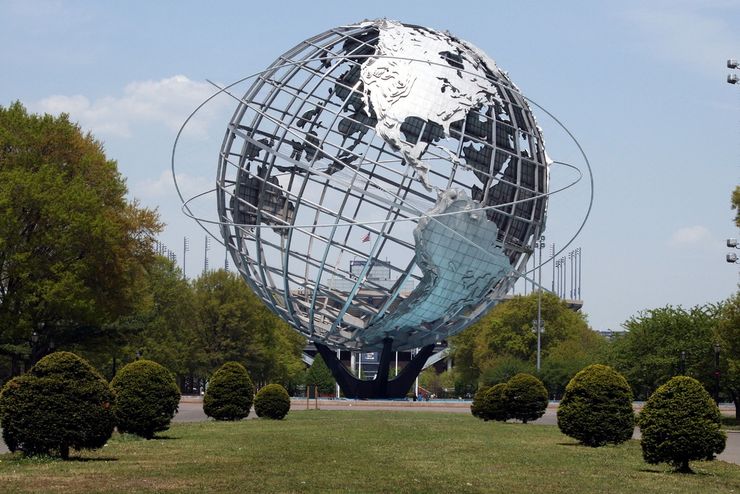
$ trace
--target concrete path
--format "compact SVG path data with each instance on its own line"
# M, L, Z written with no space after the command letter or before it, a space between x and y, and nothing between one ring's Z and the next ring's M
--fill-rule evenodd
M470 402L440 401L419 402L397 401L363 401L319 399L318 408L324 410L343 410L347 411L358 410L391 411L457 413L470 413ZM178 412L173 421L179 423L196 422L209 420L202 410L202 401L200 397L184 397L180 403ZM740 431L727 431L727 445L722 454L718 455L718 459L740 465ZM532 423L544 425L557 425L557 404L550 403L544 416ZM298 412L307 410L307 403L305 399L293 399L291 403L291 411ZM729 407L722 406L722 411L727 414L734 412L734 407ZM8 451L4 443L0 439L0 454ZM312 399L308 404L311 409L316 406L316 402ZM640 439L639 429L636 429L633 438ZM248 419L256 418L253 409Z

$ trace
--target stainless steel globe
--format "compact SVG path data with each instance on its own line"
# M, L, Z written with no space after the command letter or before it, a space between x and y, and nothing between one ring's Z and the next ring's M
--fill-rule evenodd
M220 154L217 184L218 210L223 238L241 274L267 305L307 338L336 349L374 351L389 345L394 351L430 345L459 332L497 303L512 288L545 226L549 173L542 135L524 97L505 72L478 48L448 33L385 19L337 27L302 42L282 55L254 80L241 99L227 128Z

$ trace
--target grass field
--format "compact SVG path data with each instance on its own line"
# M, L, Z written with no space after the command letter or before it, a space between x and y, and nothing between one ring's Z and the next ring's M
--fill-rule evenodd
M102 450L84 453L70 461L22 458L19 454L0 455L0 492L121 492L144 491L171 492L386 492L450 493L454 492L555 493L635 492L680 493L740 492L740 466L719 462L693 462L694 476L671 473L667 466L653 466L643 463L638 442L632 441L617 447L591 448L580 446L552 426L486 423L464 414L363 411L304 411L290 413L283 422L252 420L233 423L206 422L174 425L162 438L149 441L116 434Z

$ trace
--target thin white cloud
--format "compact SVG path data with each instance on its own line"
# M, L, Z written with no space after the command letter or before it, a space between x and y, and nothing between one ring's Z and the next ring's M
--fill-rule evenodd
M679 65L690 70L697 70L715 75L722 72L724 60L738 54L736 52L740 42L736 21L740 5L737 1L673 1L668 3L661 2L647 3L626 13L626 18L635 24L643 35L646 50L656 57Z
M676 247L690 247L710 245L712 244L713 240L711 233L706 227L700 225L681 227L673 233L669 241L669 245Z
M192 81L182 74L156 81L137 81L126 85L121 96L107 96L92 100L83 95L54 95L43 99L31 107L35 111L57 114L64 112L69 113L72 120L79 122L82 127L97 134L121 137L131 137L138 126L149 124L163 125L170 131L178 130L187 116L202 102L214 93L214 88L209 83ZM199 118L191 120L187 128L190 135L201 135L205 134L216 113L223 108L223 100L216 99L199 114Z
M166 169L156 178L149 178L138 182L132 187L131 192L134 197L140 198L148 201L159 200L167 198L172 199L177 197L177 193L175 187L171 171ZM202 176L195 176L185 173L177 173L177 182L181 192L186 200L194 196L205 192L214 188L215 178L209 178Z

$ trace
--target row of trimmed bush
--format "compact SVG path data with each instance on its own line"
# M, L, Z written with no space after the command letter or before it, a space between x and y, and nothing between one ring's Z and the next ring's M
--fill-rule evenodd
M490 420L505 421L512 419L520 420L524 423L540 418L545 412L548 402L548 393L542 382L533 375L525 373L518 373L505 383L500 383L490 387L481 387L475 395L471 407L473 415L486 421Z
M596 364L585 368L575 375L567 386L557 412L558 426L563 433L588 446L597 447L609 444L619 444L631 438L636 424L641 427L641 446L645 461L652 464L669 463L680 472L690 472L689 462L695 460L710 460L723 451L726 443L726 434L720 430L721 420L719 409L703 386L692 377L676 376L662 386L648 399L637 421L632 406L633 396L629 385L624 377L609 366ZM524 422L541 417L547 404L546 391L543 405L541 398L544 386L536 377L526 374L518 374L508 382L480 389L473 400L471 412L480 419L504 421L514 418Z
M209 382L203 401L203 408L206 415L217 420L239 420L247 417L254 401L255 412L258 417L279 420L283 419L290 409L290 398L285 388L278 384L270 384L261 388L255 396L253 383L246 369L240 364L236 362L227 362L215 372Z
M11 451L21 450L28 455L55 455L68 458L70 449L95 449L104 446L116 427L122 433L132 433L151 440L157 432L166 430L178 409L180 393L173 376L167 369L153 361L138 360L123 367L109 384L87 361L70 352L57 352L43 358L25 374L7 382L0 393L0 422L4 441ZM261 389L255 398L251 381L244 367L236 363L227 363L214 375L208 392L204 398L204 409L208 415L220 420L236 420L247 416L253 400L258 417L282 419L290 409L290 401L286 390L281 385L269 385Z
M116 425L121 432L129 432L148 438L167 428L179 405L179 390L172 375L162 366L152 361L140 360L123 367L110 384L85 360L70 352L57 352L43 358L27 373L7 382L0 393L0 425L3 429L3 438L10 451L20 450L29 455L39 454L58 455L67 459L70 449L92 449L101 447L108 441Z

